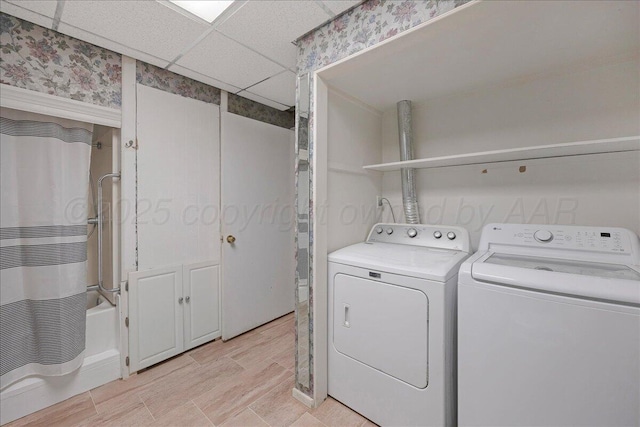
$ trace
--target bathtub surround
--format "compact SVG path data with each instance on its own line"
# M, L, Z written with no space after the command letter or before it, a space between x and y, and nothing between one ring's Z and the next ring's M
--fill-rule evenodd
M302 98L298 84L296 110L300 111L300 102L309 102L309 115L305 153L308 157L308 170L303 171L308 180L299 180L300 171L296 171L297 195L296 206L308 206L308 214L298 211L297 220L297 241L308 241L308 256L298 260L298 269L303 268L308 269L306 284L310 298L310 304L301 306L296 309L296 316L308 317L307 321L300 321L296 323L308 325L309 330L300 335L304 336L299 345L304 345L309 334L309 375L296 373L296 387L310 397L314 397L313 326L314 322L313 301L314 272L313 245L314 239L313 202L314 174L313 168L314 142L314 71L382 42L469 2L469 0L426 0L412 1L368 0L337 17L332 21L305 35L297 40L298 51L297 62L299 78L308 74L308 91ZM305 385L307 376L311 378L309 386ZM296 289L300 286L297 278ZM309 199L300 200L301 196Z
M87 256L86 231L88 179L93 125L2 108L0 125L1 141L0 274L2 284L0 322L0 346L3 352L0 362L0 388L30 375L59 376L72 372L82 365L85 347L86 265Z
M80 368L66 375L53 377L43 377L33 376L14 383L3 389L0 395L0 424L2 425L78 395L115 380L121 378L120 363L120 354L117 349L118 335L118 309L107 301L96 291L86 293L86 346L84 360ZM48 424L54 423L48 418Z

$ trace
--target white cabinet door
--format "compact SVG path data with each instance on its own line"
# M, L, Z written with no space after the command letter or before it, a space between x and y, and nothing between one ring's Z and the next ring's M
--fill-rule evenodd
M220 300L219 267L211 261L183 266L184 308L184 351L212 340L221 336L220 319Z
M183 336L183 301L182 266L175 266L129 273L129 319L131 370L133 372L152 365L182 352L184 343Z

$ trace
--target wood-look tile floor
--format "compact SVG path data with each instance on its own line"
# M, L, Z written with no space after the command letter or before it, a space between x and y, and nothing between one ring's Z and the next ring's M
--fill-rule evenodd
M277 426L346 426L361 427L374 425L362 416L330 398L317 408L309 409L291 396L294 383L294 316L289 314L226 342L218 341L207 344L150 368L125 380L117 380L10 423L10 427L25 426L226 426L230 427Z

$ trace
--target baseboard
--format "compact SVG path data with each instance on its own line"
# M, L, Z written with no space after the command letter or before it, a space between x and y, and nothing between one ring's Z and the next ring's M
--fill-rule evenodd
M314 408L314 400L299 390L293 387L292 392L292 396L299 401L305 405L310 408Z

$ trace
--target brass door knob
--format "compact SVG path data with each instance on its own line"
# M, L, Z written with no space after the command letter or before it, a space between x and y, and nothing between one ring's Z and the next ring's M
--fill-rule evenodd
M236 238L232 235L228 235L226 239L228 243L233 244L236 240Z

